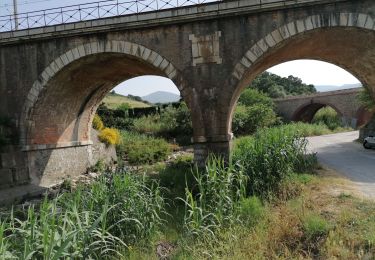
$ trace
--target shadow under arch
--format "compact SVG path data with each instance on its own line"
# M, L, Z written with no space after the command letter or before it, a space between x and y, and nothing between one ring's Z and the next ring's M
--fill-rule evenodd
M284 62L302 59L310 59L328 62L338 66L346 70L359 79L364 86L371 86L375 91L375 76L371 69L375 67L375 58L369 53L375 53L375 46L369 43L375 42L375 21L371 14L343 13L323 13L325 14L314 15L288 23L276 29L261 39L250 48L246 52L236 65L232 73L234 85L233 94L230 102L229 113L227 120L228 131L231 132L231 124L236 103L243 89L247 87L256 76L269 68Z
M292 116L292 121L298 122L299 121L305 122L307 123L311 123L316 113L322 108L326 107L330 107L334 109L340 118L344 115L343 114L337 107L331 104L327 103L321 103L309 102L311 103L306 103L297 108L293 115Z

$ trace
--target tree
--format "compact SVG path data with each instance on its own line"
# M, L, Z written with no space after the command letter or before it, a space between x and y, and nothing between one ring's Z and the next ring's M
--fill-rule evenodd
M274 110L274 104L272 99L266 95L255 89L246 89L240 97L239 102L235 110L232 123L232 128L233 132L237 135L242 135L251 134L255 132L258 128L267 127L275 124L278 120L277 116Z
M371 94L373 93L371 91L366 85L358 95L357 97L360 102L367 110L371 112L375 111L375 96Z
M287 78L276 75L268 72L264 72L254 79L249 88L254 88L268 95L273 98L284 97L290 95L299 95L315 93L317 92L314 85L310 85L304 84L300 78L292 76L288 76Z

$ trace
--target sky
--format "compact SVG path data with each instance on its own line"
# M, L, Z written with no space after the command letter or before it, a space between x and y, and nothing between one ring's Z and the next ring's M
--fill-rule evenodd
M309 60L298 60L296 61L287 62L268 69L269 72L285 77L292 75L301 78L304 83L316 85L328 85L341 86L347 84L355 84L360 83L356 78L346 71L332 64L319 61ZM165 91L179 94L179 91L172 81L166 78L155 76L143 76L126 81L115 88L115 92L125 95L131 94L138 96L144 96L157 91ZM62 1L52 0L17 0L19 13L58 7L62 5L64 6L94 2L89 0L66 0ZM13 0L0 0L0 16L5 15L10 15L13 11ZM319 91L326 91L331 89L318 88Z

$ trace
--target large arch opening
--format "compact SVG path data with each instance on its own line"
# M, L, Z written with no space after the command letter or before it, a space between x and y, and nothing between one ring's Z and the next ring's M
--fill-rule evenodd
M148 50L150 56L155 56L147 60L138 55L132 55L127 53L113 52L90 53L72 61L65 65L57 72L42 83L38 81L30 92L34 102L27 104L25 116L26 127L24 133L23 143L32 149L47 145L69 146L89 142L91 123L97 107L106 95L116 86L120 83L133 78L145 75L154 75L172 78L176 77L177 71L171 63L156 53ZM148 51L143 46L143 53ZM175 82L178 87L182 82Z
M367 29L352 27L327 27L310 30L302 33L294 32L294 35L288 32L289 36L282 40L273 47L269 47L265 52L259 47L259 43L253 46L245 55L242 60L248 60L248 67L243 72L233 94L230 109L230 115L227 122L229 131L231 131L231 124L236 103L243 90L259 75L263 72L272 67L285 62L294 60L307 59L323 61L336 65L346 70L358 79L364 86L370 90L371 95L375 98L375 77L372 72L372 69L375 65L374 52L373 46L368 43L375 40L375 35L373 31ZM286 30L284 25L282 29L276 30L279 35L281 30ZM267 37L272 37L272 33L261 41L265 42ZM246 62L242 61L241 66ZM314 18L309 17L306 20ZM271 41L277 41L273 38ZM236 75L235 71L232 75ZM258 49L259 53L256 53Z
M33 183L47 187L60 178L70 175L81 174L94 163L93 159L92 136L92 122L98 107L109 92L122 82L145 75L158 76L170 79L178 87L182 87L182 81L179 73L169 61L155 52L139 45L125 42L108 42L103 45L100 52L100 44L93 43L78 47L64 54L53 62L44 70L39 80L35 82L30 92L24 109L25 113L22 118L23 130L21 137L24 151L28 153L29 161L28 170Z
M375 40L375 34L372 26L366 29L364 25L357 25L348 27L346 22L343 27L339 26L341 21L325 22L321 20L316 23L317 15L300 21L293 22L274 31L256 43L246 53L233 71L233 77L239 79L232 97L228 121L228 130L232 131L232 121L235 109L235 105L243 91L262 73L273 66L290 61L304 59L323 61L336 65L344 69L356 77L368 91L371 99L375 100L375 78L372 72L375 65L375 48L368 43ZM353 162L357 163L363 159L361 155L361 144L353 142L358 138L357 132L354 136L350 136L350 141L346 142L340 138L327 142L316 141L315 144L323 144L319 147L318 158L328 158L337 156L341 161ZM346 112L339 110L336 105L329 102L315 102L311 99L300 105L295 116L302 120L310 121L318 110L326 106L332 106L340 115ZM349 177L353 180L360 182L372 182L365 179L362 166L352 166ZM357 151L355 155L346 151ZM349 16L359 16L352 14L345 14ZM337 17L346 16L338 14Z

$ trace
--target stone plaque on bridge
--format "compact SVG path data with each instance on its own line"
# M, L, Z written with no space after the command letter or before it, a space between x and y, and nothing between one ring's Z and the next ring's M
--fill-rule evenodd
M196 36L193 34L189 35L189 39L192 43L192 50L193 66L200 64L212 63L221 64L222 60L220 57L219 37L221 37L221 33L222 32L218 31L210 35Z

